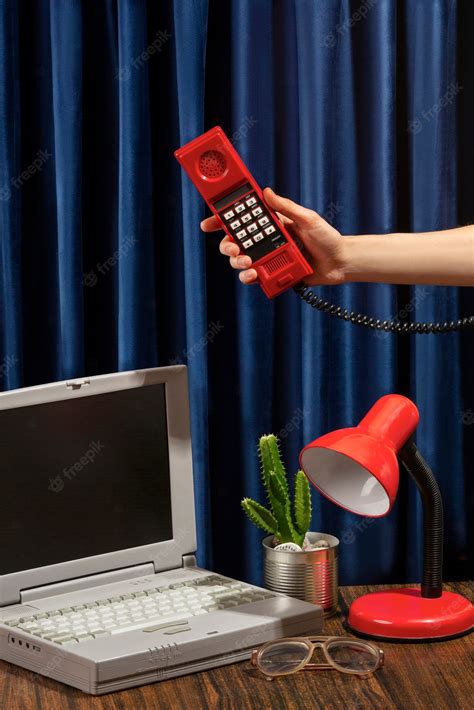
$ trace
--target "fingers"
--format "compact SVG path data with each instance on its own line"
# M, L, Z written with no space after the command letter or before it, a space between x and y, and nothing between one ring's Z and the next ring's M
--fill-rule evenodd
M276 212L276 213L281 222L286 226L293 224L293 221L281 213L277 211Z
M237 244L233 243L227 235L220 243L219 248L222 255L233 257L238 257L240 250Z
M221 230L222 228L216 216L212 216L207 218L201 222L200 226L203 232L212 232Z
M237 269L248 269L252 266L252 261L250 257L244 255L242 256L236 256L238 257L232 256L230 259L230 264L232 268Z
M282 197L273 192L271 188L268 187L264 189L263 193L265 200L270 207L301 226L310 226L314 221L316 213L298 204L287 198Z
M227 236L221 240L219 247L221 254L229 257L231 267L237 270L241 270L239 278L243 284L251 284L256 282L258 277L255 269L250 268L252 264L251 258L245 255L240 255L240 248ZM213 232L222 229L215 216L203 220L201 223L201 229L205 232Z
M231 257L229 259L231 267L237 270L241 270L239 277L243 284L250 284L257 281L257 273L255 269L250 268L252 264L252 261L250 257L245 255L240 255L239 247L235 244L227 236L220 242L220 252L225 255Z
M251 284L256 282L257 280L257 273L255 269L249 269L244 271L243 271L239 274L239 278L242 283L247 284Z

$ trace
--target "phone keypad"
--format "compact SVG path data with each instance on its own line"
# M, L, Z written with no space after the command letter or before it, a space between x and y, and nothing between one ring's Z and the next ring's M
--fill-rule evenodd
M268 211L265 205L260 199L255 192L250 192L218 212L228 231L240 246L242 253L249 254L255 261L288 242L281 232L278 225Z

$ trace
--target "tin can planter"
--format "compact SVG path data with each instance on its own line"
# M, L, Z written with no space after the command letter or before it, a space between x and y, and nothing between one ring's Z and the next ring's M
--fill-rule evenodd
M264 585L267 589L319 605L323 608L326 617L335 613L337 609L338 581L338 557L339 539L329 534L310 532L306 535L312 544L321 539L328 543L330 547L299 552L276 550L272 547L273 536L268 536L263 540L264 558Z

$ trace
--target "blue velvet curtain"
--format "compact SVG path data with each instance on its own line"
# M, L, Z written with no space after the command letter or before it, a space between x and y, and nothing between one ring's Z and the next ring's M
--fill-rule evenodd
M289 292L270 303L257 287L243 287L217 252L219 236L204 237L199 230L204 204L173 158L172 150L218 122L223 126L259 181L317 210L345 234L438 229L474 222L473 57L474 13L470 3L453 0L177 0L158 3L141 0L42 0L29 4L0 0L0 387L8 389L79 376L182 362L189 366L196 499L200 564L253 581L261 580L260 533L245 520L238 503L245 494L263 500L256 451L257 436L270 431L279 433L287 466L294 473L300 446L326 431L355 423L379 396L394 391L413 397L422 413L417 442L436 472L444 495L446 515L446 578L468 576L468 549L472 549L474 393L472 335L398 337L366 331L315 313ZM374 583L420 579L421 510L414 486L402 475L399 501L389 517L374 522L344 513L314 493L313 528L341 537L340 563L342 583ZM444 320L474 312L474 299L470 290L361 284L319 289L329 299L382 318L404 313L415 319Z

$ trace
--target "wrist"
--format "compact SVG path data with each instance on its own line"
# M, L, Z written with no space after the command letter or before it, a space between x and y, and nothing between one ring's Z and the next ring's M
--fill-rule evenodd
M338 269L341 275L341 282L346 283L355 279L354 237L346 236L341 236L339 244L338 265Z

